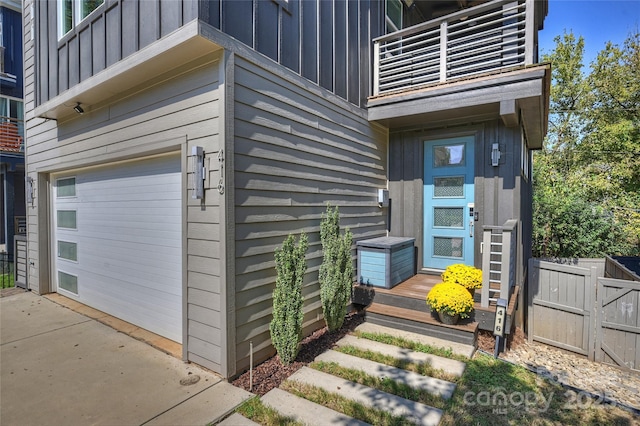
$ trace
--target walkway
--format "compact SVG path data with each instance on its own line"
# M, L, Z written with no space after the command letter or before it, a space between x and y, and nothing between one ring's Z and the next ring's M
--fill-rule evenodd
M436 425L440 423L442 410L346 380L336 376L304 366L289 378L288 382L298 385L306 385L318 387L369 408L384 411L394 416L403 417L419 425ZM343 353L337 350L329 350L316 357L315 362L334 363L344 368L359 370L370 376L380 379L388 379L431 394L434 398L444 400L451 398L457 385L449 381L427 376ZM275 388L261 398L262 403L276 410L283 416L291 418L308 425L360 425L367 424L353 418L297 396L279 388ZM347 335L337 343L337 347L347 347L373 352L418 365L428 365L444 376L461 377L467 365L463 362L359 338L353 335ZM387 334L438 347L452 347L452 352L469 357L475 352L473 347L439 340L424 336L375 325L363 322L356 330L371 333ZM228 426L256 424L236 413L220 424Z

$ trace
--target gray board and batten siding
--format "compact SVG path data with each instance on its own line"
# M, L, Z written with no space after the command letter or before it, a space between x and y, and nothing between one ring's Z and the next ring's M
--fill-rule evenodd
M521 173L521 136L519 127L507 127L499 120L491 120L476 125L451 127L450 129L426 128L390 131L389 156L389 197L391 201L390 235L415 236L418 249L418 270L422 269L423 229L424 141L469 135L474 136L476 153L475 160L475 210L479 215L474 227L474 236L475 266L481 267L480 245L483 226L499 226L513 218L525 223L531 221L531 208L523 209L528 203L521 197L530 196L531 181ZM493 143L499 143L501 154L500 164L496 167L491 165L491 149ZM518 253L522 256L523 248L530 244L530 234L524 239L518 235ZM518 261L517 284L522 283L524 267L521 257Z
M322 94L324 90L291 73L283 73L266 61L259 61L259 55L250 55L248 51L246 57L235 56L234 79L234 177L233 194L235 211L229 220L235 227L236 356L238 373L248 368L252 342L255 362L274 354L269 335L275 274L274 251L290 233L299 234L302 230L309 235L308 268L303 290L305 298L304 335L324 325L317 276L322 258L319 230L320 221L328 203L339 207L342 227L350 227L356 240L386 235L386 212L377 205L377 189L386 186L387 130L367 121L365 112L332 95Z
M357 105L364 106L370 93L371 69L371 40L380 35L384 29L384 3L377 0L351 1L328 0L250 1L236 1L166 0L160 1L106 0L99 7L68 33L59 38L56 25L45 25L57 21L57 2L47 1L33 2L36 18L40 24L35 38L37 43L35 65L39 83L35 93L35 103L40 105L157 41L195 19L220 30L298 74Z

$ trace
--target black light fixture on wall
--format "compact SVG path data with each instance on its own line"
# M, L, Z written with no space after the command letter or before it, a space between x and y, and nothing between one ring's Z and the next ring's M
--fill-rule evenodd
M73 108L75 112L81 115L84 113L84 109L82 108L80 103L78 102Z

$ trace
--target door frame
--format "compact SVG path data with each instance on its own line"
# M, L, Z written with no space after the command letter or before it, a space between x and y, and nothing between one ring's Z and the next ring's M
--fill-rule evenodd
M480 247L482 232L484 201L484 193L479 186L479 173L482 173L484 161L487 154L485 149L484 134L484 126L479 124L446 129L439 129L421 132L416 135L420 151L420 164L423 171L419 184L424 187L424 151L425 142L468 136L474 138L474 210L479 213L479 220L475 222L473 237L474 266L480 267ZM425 235L424 227L425 203L423 191L419 191L420 202L416 204L415 219L418 232L416 236L417 256L417 263L418 271L424 273L441 273L443 270L425 267L423 259L425 249L424 245Z

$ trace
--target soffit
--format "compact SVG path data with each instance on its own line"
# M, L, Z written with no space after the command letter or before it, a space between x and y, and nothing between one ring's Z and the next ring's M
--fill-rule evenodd
M389 128L399 128L432 125L451 125L495 119L502 119L506 126L510 127L522 122L531 149L540 149L547 129L550 81L550 65L544 64L492 75L487 75L455 82L440 84L415 90L368 98L368 120L378 122Z
M76 85L52 99L35 108L34 114L39 117L60 120L75 114L74 107L79 103L85 111L90 111L92 106L115 96L123 94L129 90L182 65L188 62L222 48L199 34L199 20L194 20L170 34Z

